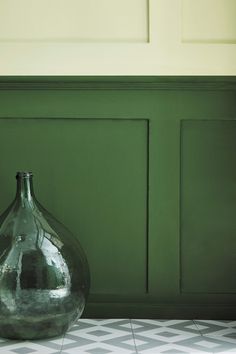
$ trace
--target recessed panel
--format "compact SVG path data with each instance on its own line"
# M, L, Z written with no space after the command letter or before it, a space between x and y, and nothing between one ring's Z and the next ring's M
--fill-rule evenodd
M146 121L89 119L0 119L0 149L1 153L0 166L0 213L4 210L14 198L15 190L15 173L19 170L33 171L35 191L37 197L44 207L68 227L80 241L87 254L91 270L92 293L136 294L145 292L146 272L146 197L147 189L146 172L147 160Z
M236 293L236 279L235 275L236 263L236 158L236 121L183 121L182 126L181 163L181 232L180 236L181 256L181 287L183 292L204 293Z
M42 0L38 1L26 0L0 0L0 40L11 41L52 41L54 40L86 42L95 41L119 41L144 42L148 40L148 0L53 0Z
M212 43L216 42L221 43L236 43L236 0L182 0L182 40L188 42L205 42Z

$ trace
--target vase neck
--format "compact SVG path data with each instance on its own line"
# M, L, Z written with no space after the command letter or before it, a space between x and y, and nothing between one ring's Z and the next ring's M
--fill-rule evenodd
M22 200L20 201L28 202L26 201L31 202L34 198L33 183L32 178L33 176L31 172L17 172L16 178L17 180L17 187L16 198Z

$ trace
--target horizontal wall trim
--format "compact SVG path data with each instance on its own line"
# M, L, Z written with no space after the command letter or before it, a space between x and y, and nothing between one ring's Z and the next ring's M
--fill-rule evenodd
M226 319L228 320L235 319L236 313L236 306L230 306L226 304L204 305L199 305L195 304L191 305L181 304L176 305L168 304L160 304L134 303L127 303L109 302L105 303L95 302L88 302L82 317L95 318L105 318L109 317L120 318L150 318L173 319L173 318L180 319Z
M0 90L199 90L203 91L216 90L224 91L225 90L236 90L236 76L106 76L108 77L100 76L27 76L0 76Z

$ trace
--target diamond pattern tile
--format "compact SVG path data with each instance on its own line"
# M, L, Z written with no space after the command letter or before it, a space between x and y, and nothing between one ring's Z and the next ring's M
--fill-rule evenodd
M63 344L63 353L71 354L74 353L87 353L92 354L96 353L100 354L113 353L126 353L128 354L135 353L135 348L130 320L126 319L80 319L78 322L65 336ZM66 342L69 338L70 343Z
M0 337L0 354L98 354L156 354L160 353L171 354L193 354L197 353L201 354L206 353L210 354L217 353L225 354L227 353L236 354L236 321L217 320L177 320L147 319L81 319L62 337L48 340L26 341L8 340Z
M147 342L140 345L136 343L138 353L154 354L155 353L189 353L189 349L195 342L198 338L202 338L198 329L196 325L190 320L149 320L151 319L142 320L136 319L138 320L131 320L131 324L134 332L134 339L140 341ZM194 348L194 351L197 351L196 348Z
M62 349L63 337L56 337L58 338L53 338L49 340L39 340L31 341L25 340L27 341L10 340L2 338L1 337L0 344L0 354L32 354L58 354L60 353Z
M217 321L213 320L194 320L195 323L199 330L202 335L210 337L219 337L224 340L232 343L236 343L236 321L232 321L220 320Z
M27 348L28 347L24 347L17 349L16 349L12 351L18 354L28 354L34 352L35 352L35 350Z

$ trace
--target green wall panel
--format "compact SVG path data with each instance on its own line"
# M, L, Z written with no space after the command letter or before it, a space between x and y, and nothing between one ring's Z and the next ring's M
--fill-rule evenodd
M236 121L218 121L201 120L197 121L182 121L181 170L181 286L183 292L224 293L236 293L236 279L234 270L236 269L236 220L235 216L236 198Z
M4 209L14 196L15 186L14 175L17 170L30 169L35 173L35 190L41 202L79 238L88 256L92 274L92 287L85 315L91 317L109 317L116 316L174 318L236 318L236 284L235 277L236 225L234 216L236 203L236 157L236 77L0 77L0 210Z
M68 227L80 240L87 253L91 269L91 276L92 284L91 293L138 294L145 293L146 285L146 214L147 164L147 124L145 120L134 121L130 120L76 119L0 119L0 149L1 153L0 168L0 185L5 187L1 189L0 207L1 213L14 197L15 189L15 172L19 170L33 170L36 195L43 205Z

